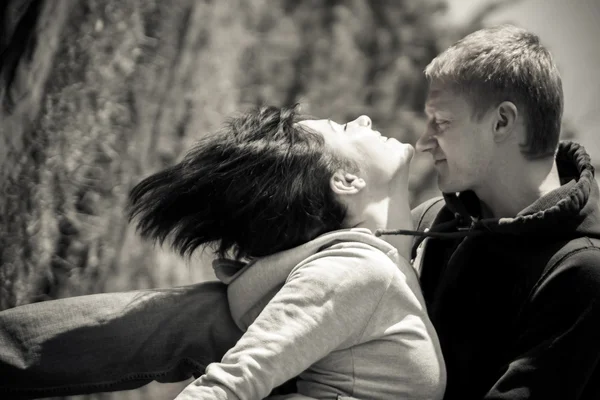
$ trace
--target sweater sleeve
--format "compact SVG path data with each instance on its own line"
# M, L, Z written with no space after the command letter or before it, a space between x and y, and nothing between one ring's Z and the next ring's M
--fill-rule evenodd
M238 342L223 358L221 362L209 364L205 374L186 387L176 400L191 399L261 399L267 396L273 388L298 375L314 363L336 349L351 345L359 339L390 283L395 266L385 255L378 256L374 250L361 249L350 252L346 251L311 261L293 270L283 287L272 299Z
M567 258L535 288L524 314L524 326L520 327L521 336L514 351L515 355L502 376L485 396L487 400L514 399L563 399L568 400L600 398L600 294L600 249L589 248Z

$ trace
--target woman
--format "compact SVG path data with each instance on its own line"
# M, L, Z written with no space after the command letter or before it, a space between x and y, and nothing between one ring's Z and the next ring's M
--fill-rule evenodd
M389 224L388 210L393 202L408 204L408 170L413 148L372 130L370 118L363 116L342 126L330 120L310 120L297 117L294 108L265 107L231 119L224 129L199 141L182 162L145 179L132 190L130 211L142 236L162 242L167 241L183 256L190 255L199 247L212 246L220 258L214 264L216 275L228 285L229 308L236 323L245 333L220 362L210 364L203 375L183 390L177 399L263 399L271 390L299 374L295 398L442 399L445 386L445 370L438 340L427 314L416 275L407 260L408 254L371 234ZM411 221L408 206L400 218Z

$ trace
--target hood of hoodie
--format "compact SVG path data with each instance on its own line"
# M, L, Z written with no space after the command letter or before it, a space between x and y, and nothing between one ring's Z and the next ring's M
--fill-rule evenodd
M399 256L395 247L373 235L370 230L362 228L352 228L326 233L303 245L248 262L244 262L225 259L218 259L213 262L214 271L218 279L228 285L228 298L232 316L237 325L243 330L247 329L264 307L283 285L290 274L298 265L322 257L320 252L325 249L371 246L383 252L397 265L399 261Z
M542 235L551 235L600 236L600 210L598 202L599 196L598 186L594 178L594 169L589 156L582 145L568 141L560 142L556 157L557 167L562 186L545 195L523 210L513 218L479 218L480 212L480 201L472 191L467 191L454 194L443 194L448 210L452 212L459 225L469 225L469 232L482 232L525 235L531 234Z

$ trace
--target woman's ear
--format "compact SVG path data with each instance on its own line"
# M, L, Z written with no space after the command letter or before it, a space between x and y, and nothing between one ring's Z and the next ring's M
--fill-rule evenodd
M345 172L346 171L339 170L331 177L330 182L330 186L334 193L341 195L351 195L355 194L359 192L366 186L366 182L361 178L356 175Z

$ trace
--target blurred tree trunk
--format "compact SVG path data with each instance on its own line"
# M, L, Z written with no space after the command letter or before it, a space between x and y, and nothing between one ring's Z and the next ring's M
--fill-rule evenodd
M143 176L175 160L189 143L189 132L213 131L221 122L222 116L236 110L237 96L231 86L235 79L238 51L242 47L241 22L233 18L228 22L228 38L213 36L210 31L227 18L227 4L181 0L174 3L155 0L11 0L3 4L1 17L5 22L2 32L0 158L0 281L0 309L55 298L89 293L180 284L203 278L168 254L154 250L149 243L140 243L128 227L123 212L128 189Z
M65 1L7 2L4 10L26 7L22 19L16 22L9 45L23 41L20 49L10 45L3 50L2 140L4 153L2 159L2 203L0 243L2 288L0 306L4 308L59 296L69 285L62 281L77 269L91 274L90 279L81 282L72 292L88 291L92 285L102 289L104 277L96 266L107 258L108 247L116 249L117 245L113 238L119 234L110 216L103 221L95 220L97 207L118 207L118 196L113 196L107 201L99 197L119 178L111 163L117 145L121 148L126 135L105 132L116 120L127 129L129 115L111 110L94 109L90 104L99 102L101 90L86 85L93 56L83 49L97 44L91 40L94 30L82 32L89 22L84 20L93 10L73 7L77 3ZM66 45L63 39L68 35L79 39ZM3 18L10 19L11 12L5 12ZM114 73L117 80L126 74ZM107 245L100 246L101 239L106 239ZM101 118L107 127L102 130Z
M2 23L0 77L0 272L0 310L37 301L91 293L185 284L210 278L207 268L191 268L176 257L140 241L128 226L123 211L128 191L142 177L174 161L196 134L215 129L222 121L222 117L236 110L238 97L233 86L236 77L239 52L244 42L241 32L241 18L228 18L228 4L190 0L171 2L156 0L9 0L0 7ZM83 398L170 398L180 390L178 386L155 384L132 392L90 395ZM228 29L228 37L212 35L220 29Z

